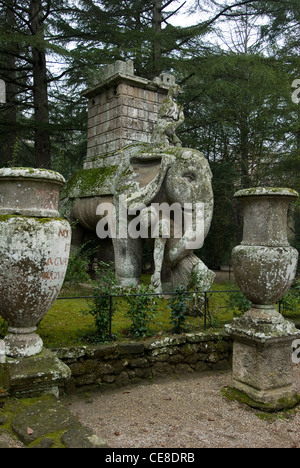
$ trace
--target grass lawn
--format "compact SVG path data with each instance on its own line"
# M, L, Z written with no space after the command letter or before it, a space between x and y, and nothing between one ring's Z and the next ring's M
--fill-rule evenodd
M46 347L58 347L84 344L88 342L87 335L91 334L95 331L94 320L92 316L88 314L84 314L83 311L88 309L89 299L77 299L71 300L57 300L49 312L40 323L38 328L38 332L43 340ZM216 284L212 289L217 292L210 297L210 313L214 313L214 318L213 325L221 327L232 320L233 316L233 311L229 312L224 309L228 295L221 291L237 288L232 284ZM126 306L123 299L116 298L119 307L113 316L112 327L112 332L119 341L133 340L129 332L131 324L130 320L126 315ZM172 332L172 325L170 322L170 311L167 307L168 303L167 299L158 299L158 306L156 315L154 320L150 327L150 335L166 334ZM92 289L88 289L81 286L62 290L60 297L65 297L93 295ZM204 330L204 317L187 317L187 331ZM144 282L147 283L147 278L144 276Z
M43 340L46 347L50 348L81 345L89 343L88 335L92 335L95 331L94 318L88 314L83 313L88 310L89 299L73 299L61 300L56 301L48 313L40 323L38 327L38 332ZM209 295L209 304L207 325L216 328L221 328L227 323L231 322L234 316L239 312L237 308L230 309L226 308L229 295L226 291L238 289L234 283L222 283L218 284L214 284L212 289L214 293ZM112 328L112 332L118 340L124 341L133 339L130 335L130 328L131 324L130 320L126 315L127 306L124 299L113 299L118 302L118 309L113 317ZM172 326L170 322L170 311L167 307L168 302L167 299L158 299L158 306L156 315L154 320L150 327L150 331L151 335L165 335L172 332ZM69 288L63 288L59 297L89 296L93 296L93 286L87 286L77 285ZM187 331L195 331L204 329L204 317L192 317L188 316L186 321L187 325ZM300 322L300 300L293 314L287 312L286 317ZM6 331L6 323L0 318L0 337L4 335ZM149 277L145 276L141 279L145 284L149 284Z

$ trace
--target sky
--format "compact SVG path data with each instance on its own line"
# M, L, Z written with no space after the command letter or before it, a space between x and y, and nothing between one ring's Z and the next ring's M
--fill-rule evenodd
M191 14L189 10L193 7L194 1L192 0L187 0L185 5L176 16L172 17L169 22L175 26L191 26L198 23L200 19L200 14L199 12ZM180 2L178 2L178 5L180 5Z
M260 28L268 19L260 17L245 26L238 25L234 20L230 21L227 19L219 20L218 27L222 34L222 38L215 33L210 33L206 36L208 41L217 45L226 50L231 50L234 52L245 52L246 42L248 47L256 43L260 35ZM208 13L196 11L195 13L191 13L196 0L186 0L185 4L178 14L170 19L169 22L175 26L191 26L197 24L206 19L213 17L214 11ZM178 6L185 1L183 0L178 0ZM226 4L226 0L222 3Z

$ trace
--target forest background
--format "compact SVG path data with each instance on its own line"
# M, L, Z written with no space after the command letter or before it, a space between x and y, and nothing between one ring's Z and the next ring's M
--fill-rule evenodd
M74 0L0 0L0 79L5 80L7 89L7 104L0 106L0 167L26 166L50 168L61 173L68 179L76 171L82 168L87 146L87 102L81 95L82 91L98 80L103 65L119 60L133 59L137 75L151 79L163 72L172 72L184 91L180 99L185 109L186 121L178 133L184 145L201 150L209 160L214 175L215 209L212 228L200 256L212 269L229 262L232 249L240 240L242 222L239 208L232 197L238 189L259 186L286 186L300 191L300 15L299 0L186 0ZM300 201L293 208L290 224L293 244L300 250Z

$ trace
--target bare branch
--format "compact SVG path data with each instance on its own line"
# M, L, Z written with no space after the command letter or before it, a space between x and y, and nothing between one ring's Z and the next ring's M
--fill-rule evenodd
M167 22L167 20L178 13L183 7L186 3L186 1L184 1L184 3L180 6L173 12L169 14L166 18L163 19L164 22Z

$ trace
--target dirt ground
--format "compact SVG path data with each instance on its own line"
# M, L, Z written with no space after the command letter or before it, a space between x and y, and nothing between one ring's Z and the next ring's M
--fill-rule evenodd
M196 376L185 376L178 379L163 380L127 388L116 389L103 392L81 394L66 398L64 402L77 417L81 423L90 428L113 448L282 448L300 448L300 407L292 411L261 419L261 413L237 402L228 400L222 396L221 389L231 384L231 372L200 374ZM300 365L295 370L295 380L300 394Z

